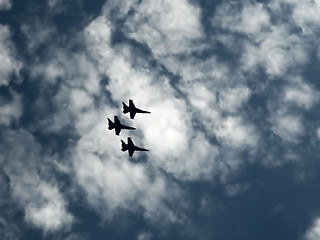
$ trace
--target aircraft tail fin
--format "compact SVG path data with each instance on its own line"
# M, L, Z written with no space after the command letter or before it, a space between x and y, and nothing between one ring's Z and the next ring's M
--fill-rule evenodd
M108 129L111 130L115 128L115 124L108 118L107 117L108 121Z
M126 144L122 139L121 142L122 146L121 151L125 152L124 151L128 150L128 144Z
M129 108L124 102L122 102L123 106L123 112L124 114L128 113L130 109Z

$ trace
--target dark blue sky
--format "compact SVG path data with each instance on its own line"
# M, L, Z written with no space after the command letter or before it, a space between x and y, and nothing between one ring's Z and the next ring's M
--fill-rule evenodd
M0 0L0 230L0 239L63 239L72 240L127 239L146 240L169 239L270 240L320 240L319 142L320 138L319 103L320 97L319 72L320 48L318 42L320 31L320 1L277 0L263 1L160 1L142 0L122 1ZM123 124L136 127L136 131L121 131L120 137L108 130L106 118L118 116ZM133 99L137 107L151 111L150 115L137 114L134 120L123 114L121 102ZM122 151L120 141L131 137L136 145L148 148L150 152L136 152L132 158Z

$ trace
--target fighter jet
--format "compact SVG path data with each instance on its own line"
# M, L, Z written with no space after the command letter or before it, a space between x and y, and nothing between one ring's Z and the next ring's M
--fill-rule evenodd
M129 102L129 106L128 106L123 102L122 101L123 107L123 113L125 114L129 112L130 112L130 118L133 119L134 119L136 113L152 113L147 111L146 111L136 108L132 100L130 98Z
M115 134L118 135L119 135L122 129L136 130L134 129L136 128L131 127L121 124L121 123L117 116L114 116L114 122L113 122L108 118L107 117L108 121L108 129L110 130L115 129Z
M126 144L122 139L121 141L122 145L122 149L121 149L123 152L128 150L129 154L129 157L132 157L135 151L148 151L150 150L146 149L135 146L133 142L129 136L127 139L128 144Z

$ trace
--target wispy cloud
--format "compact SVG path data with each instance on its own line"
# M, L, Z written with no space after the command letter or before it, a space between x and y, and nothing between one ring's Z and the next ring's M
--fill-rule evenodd
M301 79L297 79L293 78L294 79L290 79L290 85L286 86L284 90L284 98L286 102L292 103L297 105L308 110L309 109L316 104L319 100L319 91L318 91L307 83L304 83Z
M309 228L304 237L305 240L314 240L319 239L320 235L320 222L319 218L315 218L317 219L314 219L312 226Z
M20 64L16 59L15 56L15 51L13 45L13 44L10 39L11 35L9 27L4 25L0 25L0 49L1 47L0 56L1 61L0 72L0 86L8 84L10 80L11 74L19 72ZM1 7L1 2L0 5Z
M195 213L204 216L212 215L215 207L208 196L194 196L192 191L188 191L188 184L222 184L223 194L230 198L252 191L251 185L246 182L234 182L230 179L243 173L246 166L252 164L276 168L288 162L297 162L301 158L303 141L312 134L319 137L319 125L309 116L319 104L319 92L316 84L308 79L305 68L320 51L317 43L319 27L317 2L309 3L287 0L282 3L273 0L266 4L249 2L220 2L207 16L201 6L186 0L170 1L126 1L106 2L97 16L91 16L79 27L72 30L72 34L61 34L54 16L62 17L67 12L62 1L50 1L45 4L49 12L45 22L33 15L21 24L19 31L25 38L26 53L31 61L19 61L11 39L10 27L0 25L0 79L0 85L9 97L1 97L0 124L6 129L1 139L0 163L10 181L10 196L19 209L24 211L26 222L46 232L57 232L70 229L77 221L77 213L71 213L68 209L73 200L73 194L83 194L82 205L93 210L108 224L122 210L141 215L154 226L176 223L190 224L188 217ZM120 149L120 139L125 140L130 135L136 144L151 149L147 154L136 154L132 162ZM135 132L122 131L119 138L107 129L106 118L118 115L121 120L138 128ZM139 115L133 120L122 114L121 102L132 98L137 106L152 113L147 115ZM22 91L20 83L11 83L14 75L18 76L21 69L26 78L23 86L35 86L36 92L32 97ZM142 227L134 236L138 239L152 239L155 235ZM66 190L57 172L71 179L70 189ZM58 151L48 139L58 137L55 142L64 146ZM13 230L16 226L1 219L0 223ZM309 239L317 235L313 227L307 234ZM190 203L199 199L199 211ZM75 233L68 238L74 239L79 236ZM25 102L30 96L33 101Z
M11 6L12 8L12 4L11 0L0 0L0 10L10 10Z
M133 38L148 45L153 53L157 56L162 56L190 52L198 47L199 43L203 37L203 29L200 22L200 9L184 0L172 1L163 0L158 2L148 1L144 1L135 7L135 14L129 18L125 25L128 27L127 35Z
M44 170L45 166L40 163L45 160L40 156L40 148L39 144L35 142L34 138L28 133L24 131L15 132L11 131L6 131L4 135L2 135L2 143L1 152L5 155L0 157L3 168L10 180L10 187L13 198L25 211L25 220L34 225L44 229L45 231L62 229L69 225L73 219L66 209L66 202L60 192L55 180L49 182L50 174L46 175ZM41 172L41 175L40 175L36 172ZM14 142L14 145L10 144Z
M16 121L21 117L22 111L22 107L21 98L18 94L13 91L11 91L11 93L12 99L8 101L4 101L4 102L1 107L0 112L0 124L7 126L11 124L12 122Z

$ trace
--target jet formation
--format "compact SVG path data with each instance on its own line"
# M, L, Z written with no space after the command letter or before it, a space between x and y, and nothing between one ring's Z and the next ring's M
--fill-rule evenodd
M122 139L121 142L121 151L126 152L124 151L128 151L129 157L132 157L135 151L149 151L148 149L142 148L135 145L134 144L130 136L127 139L127 143L125 143ZM131 130L135 130L136 128L128 126L122 124L117 116L114 116L114 120L113 122L108 118L107 117L108 123L108 129L111 130L115 129L115 133L118 137L122 129ZM129 113L131 119L134 119L136 113L151 113L151 112L139 109L140 108L135 107L135 106L132 100L130 98L129 102L129 106L128 106L123 102L122 101L123 108L123 112L124 114Z

